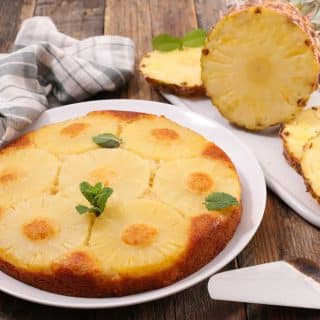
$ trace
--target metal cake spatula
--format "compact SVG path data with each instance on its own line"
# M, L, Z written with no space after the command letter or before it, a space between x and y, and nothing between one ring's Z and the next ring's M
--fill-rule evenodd
M208 284L209 293L212 299L274 305L298 307L320 309L320 270L319 266L310 260L300 258L289 261L280 261L219 273L211 277Z

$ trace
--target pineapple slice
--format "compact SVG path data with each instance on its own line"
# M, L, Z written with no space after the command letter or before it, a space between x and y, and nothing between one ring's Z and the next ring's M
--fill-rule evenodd
M84 199L79 189L79 184L83 181L87 181L92 184L100 182L107 186L112 187L114 191L109 201L126 201L141 196L149 187L149 180L151 168L150 162L141 158L134 154L125 150L119 149L99 149L86 152L80 155L69 156L63 163L60 174L58 188L62 195L71 196L78 201L83 201Z
M41 128L34 133L34 140L36 147L38 147L53 153L60 155L84 152L99 147L92 141L92 137L104 133L111 133L116 135L118 130L118 124L116 120L107 114L99 116L89 114L84 117L59 123Z
M202 150L207 143L205 139L201 136L186 128L184 128L169 120L163 117L151 117L147 118L142 118L130 123L124 127L121 135L123 142L123 147L137 153L143 157L159 160L160 159L173 159L181 157L190 157L199 154L200 150Z
M315 199L320 203L320 160L319 162L320 156L320 135L317 135L309 140L304 147L304 151L302 155L301 162L301 173L304 179L308 192L309 190Z
M47 271L53 261L84 244L88 236L91 220L89 215L79 215L74 208L74 202L58 196L47 195L47 196L33 198L26 201L21 202L12 209L9 209L1 214L0 219L0 256L4 259L13 263L21 268L28 268L28 271L35 271L43 269Z
M316 43L313 32L307 18L303 17L299 11L289 3L278 1L265 1L257 4L247 5L233 10L223 17L209 34L202 56L202 78L207 94L223 116L236 125L253 130L263 129L291 119L300 109L306 105L310 95L318 85L319 66Z
M30 148L2 153L0 160L0 207L7 207L15 204L22 200L24 200L42 193L49 193L54 191L54 184L57 178L59 163L58 159L45 151Z
M106 273L111 272L130 277L144 276L161 271L174 265L187 248L188 242L188 233L189 221L184 218L174 209L158 201L143 199L128 202L121 205L107 206L106 211L95 222L93 226L89 243L89 248L96 256Z
M184 48L181 50L175 50L167 52L153 51L146 54L142 59L139 66L140 71L149 83L166 91L179 95L189 96L196 95L204 95L204 90L201 79L201 70L200 66L201 48Z
M153 186L151 192L153 196L183 212L185 215L193 216L201 214L207 211L204 202L205 197L212 192L223 192L231 194L240 201L240 185L238 176L234 168L230 166L228 162L222 159L206 159L201 157L190 159L180 159L166 162L161 164L155 175Z
M284 125L281 131L280 135L283 141L284 154L289 164L299 172L300 172L300 162L302 157L304 145L308 142L309 139L317 135L320 131L320 107L313 107L310 109L304 110L297 114L297 116L292 120Z

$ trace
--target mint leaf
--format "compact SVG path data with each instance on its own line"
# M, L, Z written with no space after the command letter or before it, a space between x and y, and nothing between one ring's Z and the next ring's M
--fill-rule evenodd
M122 142L121 139L110 133L102 133L92 138L93 142L100 146L100 147L107 148L118 148Z
M95 184L94 186L85 181L82 181L79 186L81 192L91 205L91 208L83 205L77 205L76 210L81 214L89 212L95 214L97 218L105 209L106 203L108 199L113 193L113 189L108 187L103 187L103 184L100 182Z
M211 211L214 210L219 210L227 208L234 205L238 205L239 203L237 199L231 195L227 193L221 192L213 192L206 197L204 203L207 209Z
M86 206L82 205L78 205L75 207L79 214L83 214L87 212L89 212L89 208Z
M184 47L200 47L204 46L207 35L207 33L205 30L201 29L196 29L187 33L182 39L182 43Z
M152 46L154 50L163 51L171 51L176 49L180 49L182 48L182 44L180 39L176 37L174 37L168 34L160 34L152 39Z

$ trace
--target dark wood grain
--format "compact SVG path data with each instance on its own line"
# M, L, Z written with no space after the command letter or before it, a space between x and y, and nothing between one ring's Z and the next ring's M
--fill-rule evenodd
M36 0L1 0L0 3L0 48L1 52L6 52L10 51L12 45L20 26L22 21L27 18L32 17L35 7Z

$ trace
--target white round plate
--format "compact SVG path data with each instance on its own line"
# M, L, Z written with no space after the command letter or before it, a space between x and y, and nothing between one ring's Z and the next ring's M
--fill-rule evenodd
M237 256L248 243L255 233L262 219L265 207L266 197L266 187L262 171L254 156L238 138L222 126L199 115L168 104L139 100L101 100L79 103L57 108L46 111L30 129L36 129L45 125L76 117L87 113L93 110L118 110L137 111L159 115L163 115L168 118L203 135L209 140L214 142L224 150L230 157L235 165L240 176L243 192L243 213L241 221L234 236L225 249L212 261L195 273L167 287L134 295L112 298L81 298L59 295L40 290L16 280L0 272L0 289L9 294L38 303L62 307L83 308L107 308L131 305L161 298L178 292L194 285L215 273Z

